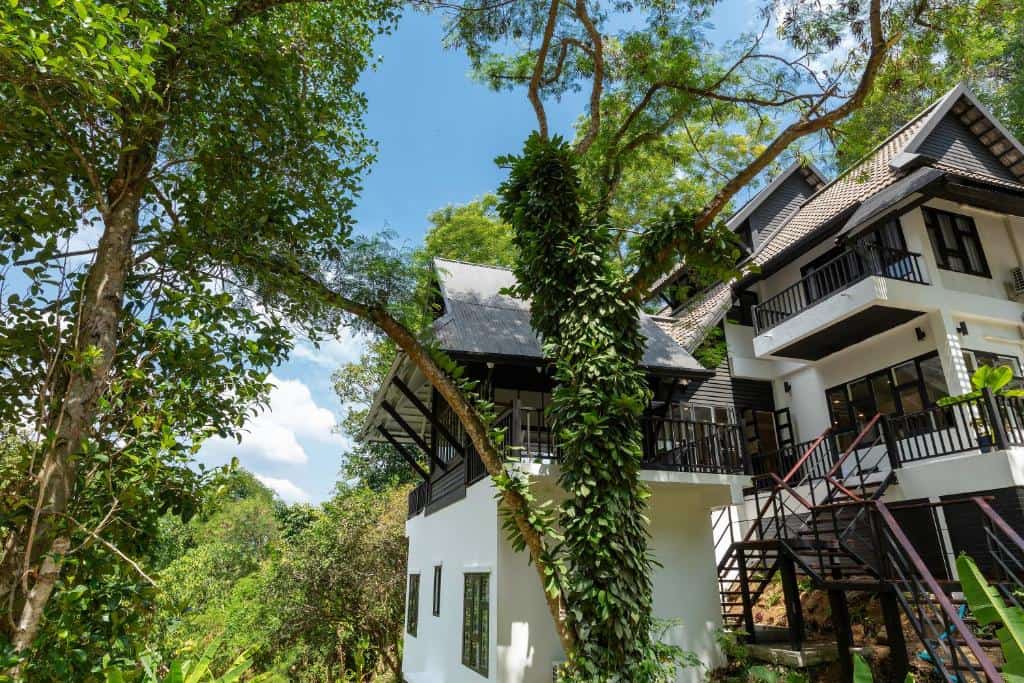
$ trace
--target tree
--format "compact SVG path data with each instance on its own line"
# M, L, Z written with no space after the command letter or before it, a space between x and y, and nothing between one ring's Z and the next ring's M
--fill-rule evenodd
M215 643L220 649L210 660L223 669L244 652L256 671L274 673L293 681L368 680L373 673L388 671L399 675L407 544L404 534L404 501L408 488L379 491L341 486L333 499L317 507L283 506L249 474L240 470L229 479L230 490L211 497L190 524L169 529L168 545L180 549L160 571L164 585L148 650L166 662L174 653L203 651ZM305 521L298 527L290 526L297 516Z
M497 196L488 194L463 205L449 205L430 214L428 218L430 225L422 245L408 256L408 267L414 272L415 290L409 309L409 328L418 335L426 334L431 319L430 312L433 279L432 260L437 257L498 266L510 266L515 258L511 229L496 215ZM394 361L397 350L393 340L376 332L358 361L346 364L337 370L333 377L335 390L346 409L340 428L347 435L355 437L360 431L374 396ZM414 482L417 477L405 461L390 445L370 442L356 444L346 455L342 468L342 477L375 490L384 490L397 484Z
M296 328L315 336L336 324L300 294L281 287L267 254L311 266L333 259L351 242L349 210L372 151L360 124L366 101L354 88L376 34L391 27L397 7L387 0L297 3L288 0L164 3L142 0L114 5L92 0L62 3L9 3L0 10L0 202L1 374L0 423L32 445L22 464L21 494L5 512L0 591L6 614L0 630L21 658L30 651L58 585L62 592L89 586L86 573L67 569L89 549L143 573L130 556L143 554L164 511L189 514L203 479L186 465L204 437L236 435L249 411L265 398L267 370L286 355Z
M1011 0L973 0L969 2L939 2L926 18L920 18L893 57L880 72L878 86L865 102L864 107L838 127L835 135L839 165L844 168L850 166L901 125L959 82L967 82L996 117L1018 136L1024 135L1024 7Z

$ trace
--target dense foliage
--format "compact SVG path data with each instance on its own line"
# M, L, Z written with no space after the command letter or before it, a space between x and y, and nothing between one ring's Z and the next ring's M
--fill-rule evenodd
M842 124L837 131L837 160L841 168L848 167L937 98L960 82L965 82L1001 122L1019 138L1024 134L1024 5L1014 0L971 0L967 2L948 1L935 3L929 21L915 26L892 59L881 72L878 85L865 103L865 107Z
M350 244L351 206L374 150L361 129L366 102L355 86L376 35L391 26L397 5L387 0L300 3L215 0L185 3L78 1L4 4L0 9L0 375L0 437L17 443L3 454L2 557L0 561L0 651L16 651L23 664L11 671L38 680L84 679L104 660L134 662L139 613L152 601L151 578L143 572L162 514L192 515L209 476L187 466L205 437L235 435L249 414L267 397L267 371L285 358L296 329L314 335L334 331L335 320L286 284L267 258L270 253L308 264L337 260Z
M375 673L399 675L405 572L404 489L379 491L341 486L330 500L319 507L286 506L245 472L237 472L225 493L215 498L187 525L166 517L161 538L168 552L158 575L163 590L158 595L148 649L169 661L171 653L203 652L211 642L220 645L212 661L215 669L226 669L239 654L247 652L254 672L272 672L289 681L366 681Z

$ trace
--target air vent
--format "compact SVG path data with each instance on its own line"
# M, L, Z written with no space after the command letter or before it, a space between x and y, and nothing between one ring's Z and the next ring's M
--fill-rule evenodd
M1024 272L1019 266L1010 270L1011 281L1007 283L1008 290L1013 298L1018 299L1024 297Z

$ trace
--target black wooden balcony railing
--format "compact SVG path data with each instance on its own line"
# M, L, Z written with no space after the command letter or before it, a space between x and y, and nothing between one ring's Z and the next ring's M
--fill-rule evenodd
M749 453L745 447L741 426L705 421L648 415L641 419L643 446L642 469L721 474L751 474L755 490L764 485L770 487L775 476L792 471L796 481L825 479L836 466L853 435L846 432L831 432L819 439L785 446L776 450ZM878 466L894 469L919 461L963 453L1024 447L1024 399L994 395L985 389L979 397L955 404L904 415L880 416L861 445L854 447L850 462L866 458ZM541 410L524 406L517 401L499 419L495 426L503 429L503 440L498 446L508 459L545 464L557 463L564 456ZM486 471L476 451L469 445L464 473L467 487L486 476ZM431 497L430 482L423 482L409 494L409 516L414 516L425 509Z
M643 445L642 469L725 474L742 474L751 467L744 459L742 431L738 425L651 415L641 418ZM532 462L551 463L561 459L562 452L541 410L519 405L517 401L500 419L497 425L505 429L504 448L510 457Z
M920 265L920 254L873 244L852 246L774 296L755 306L753 315L756 334L760 334L833 295L872 275L921 284L926 284Z

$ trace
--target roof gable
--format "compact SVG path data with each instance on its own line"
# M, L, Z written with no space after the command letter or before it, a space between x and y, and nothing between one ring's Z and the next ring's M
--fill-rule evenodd
M825 184L824 176L814 165L795 161L752 197L725 222L732 231L738 229L746 220L750 219L754 232L762 232L767 228L773 227L772 223L781 221L804 200Z
M947 138L958 137L962 148L979 149L979 145L987 149L988 153L998 162L998 166L989 167L990 157L983 155L977 155L985 161L987 173L998 179L1024 181L1024 147L1016 137L1000 123L964 84L959 84L936 103L925 124L907 144L904 152L925 154L942 161L935 153L947 153L950 143L946 142ZM958 159L954 156L948 159L950 165L959 168L955 163ZM963 135L964 129L970 133L971 137ZM969 171L974 169L962 168Z

